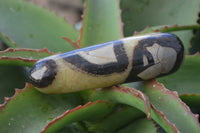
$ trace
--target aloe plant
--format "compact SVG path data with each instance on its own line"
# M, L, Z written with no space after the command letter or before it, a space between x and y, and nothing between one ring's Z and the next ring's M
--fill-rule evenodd
M115 0L89 0L85 1L82 27L80 31L76 29L54 13L48 10L23 0L0 0L0 40L4 42L9 48L0 52L0 103L0 132L22 132L26 133L47 132L114 132L122 133L133 132L153 133L158 132L163 132L200 133L199 115L200 111L200 90L199 85L200 73L199 69L200 65L200 57L199 53L195 54L199 49L200 36L199 31L200 27L197 23L199 20L198 16L200 1L196 0L191 1L189 0L182 1L178 0L144 0L140 1L134 0L123 0L119 1ZM135 34L144 34L153 32L170 32L180 37L184 44L186 57L184 62L179 71L171 75L149 81L124 84L107 88L88 90L73 93L61 94L44 94L36 90L33 85L29 84L27 79L28 69L32 67L35 62L40 59L51 55L104 42L118 39ZM15 88L24 88L22 89L13 89Z

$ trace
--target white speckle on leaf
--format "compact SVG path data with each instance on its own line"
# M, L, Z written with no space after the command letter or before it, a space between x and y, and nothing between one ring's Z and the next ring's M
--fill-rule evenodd
M10 12L14 12L16 11L12 8L8 8L12 11Z
M185 116L189 113L185 112L184 115Z
M23 125L20 127L25 128L25 126Z

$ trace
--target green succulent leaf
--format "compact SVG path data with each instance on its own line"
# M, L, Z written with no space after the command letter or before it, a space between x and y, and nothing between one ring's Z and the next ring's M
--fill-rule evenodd
M134 131L134 133L157 133L157 128L155 126L154 122L143 118L136 120L130 124L126 127L115 133L129 133Z
M200 133L200 127L197 115L194 115L185 103L190 105L193 112L199 113L200 88L198 88L199 84L199 67L200 57L198 54L194 56L186 56L185 62L178 72L171 75L158 79L158 81L164 83L166 88L162 85L153 80L144 83L134 83L135 88L142 88L141 91L128 87L116 86L108 88L84 91L76 93L49 95L43 94L36 90L36 88L29 84L22 90L16 89L16 92L12 98L5 98L4 104L0 105L0 132L20 132L24 133L47 132L76 132L78 128L78 132L117 132L121 133L132 132L147 132L153 133L158 132L156 127L158 123L165 131L170 133L179 132L189 132ZM195 24L198 17L197 13L199 10L200 1L196 0L192 1L188 0L183 1L175 0L165 0L161 1L157 0L145 0L137 1L123 0L119 1L113 0L86 0L84 9L83 22L78 42L79 32L73 26L69 25L66 21L55 14L41 7L35 5L24 0L0 0L0 40L6 43L9 47L22 49L10 49L0 52L0 65L10 65L27 66L32 67L33 63L42 58L54 54L42 48L47 48L51 51L56 52L64 52L72 50L74 48L84 47L92 45L122 38L124 30L125 36L130 36L136 31L141 31L139 34L155 32L172 32L178 35L184 43L187 54L190 42L190 40L193 35L191 31L174 32L176 31L192 29L200 29L200 26ZM2 89L0 89L0 103L3 96L12 96L15 87L21 88L25 81L26 76L21 73L23 68L6 68L2 67L0 70L0 82ZM125 25L122 31L121 12L119 5L122 10L122 19ZM198 44L199 37L195 37L192 43ZM183 102L179 98L177 93L173 91L178 91ZM196 46L191 50L195 51L199 46ZM28 49L28 48L41 49L39 50ZM151 26L142 31L146 26ZM171 26L162 26L164 25L173 25Z
M11 47L17 47L8 42L6 37L9 37L11 41L16 43L18 48L19 47L24 48L37 48L35 49L47 48L51 51L56 52L61 52L59 51L65 52L73 49L71 45L66 41L65 40L61 38L65 36L66 36L71 39L71 40L76 42L79 36L79 34L77 30L69 24L63 19L57 16L56 14L49 11L41 7L35 5L29 2L24 1L8 0L1 0L0 3L0 19L1 17L0 26L0 32L3 34L0 34L0 39L6 42L8 46Z
M0 132L15 132L28 133L26 132L32 133L39 132L44 129L45 126L55 118L61 115L67 110L73 109L82 103L78 93L74 93L57 95L49 95L43 94L38 91L32 86L28 84L27 84L25 88L22 90L17 89L15 94L12 98L8 98L4 99L6 100L4 104L0 105Z
M160 78L158 78L158 81L164 84L166 88L171 90L172 91L177 91L179 95L186 94L200 94L200 89L199 85L200 77L200 70L199 72L200 64L200 55L198 54L191 56L186 56L184 61L183 64L178 71L171 75Z
M97 90L90 94L89 99L89 100L96 101L94 100L99 99L102 101L110 101L118 103L126 104L138 109L143 112L146 113L148 119L152 118L154 120L163 128L164 128L166 132L172 133L174 132L178 132L178 130L176 126L175 126L170 122L169 121L164 114L155 108L151 106L150 107L150 102L147 96L138 90L132 89L134 88L124 87L113 87L111 88L106 88L102 90Z
M53 53L48 51L47 49L35 50L37 49L26 49L20 48L16 49L8 48L7 50L3 51L0 52L0 64L1 66L6 65L23 66L27 66L32 67L35 62L40 59L48 56L53 55Z
M129 107L129 106L127 107L122 107L117 109L108 116L102 120L99 121L95 123L90 127L89 126L89 131L95 132L96 131L104 133L107 132L115 132L119 130L124 128L125 127L129 126L129 124L136 120L140 118L145 117L145 114L139 110L133 107Z
M122 38L122 31L120 15L119 1L115 0L91 0L87 0L86 3L84 10L83 25L81 29L81 34L79 42L81 47L84 47L92 45Z
M48 133L52 132L56 132L57 131L66 125L71 123L83 120L94 120L99 118L110 112L111 111L109 111L112 106L113 105L106 102L102 102L99 100L95 102L89 102L86 104L82 106L81 105L71 110L66 111L66 112L49 123L48 124L44 129L42 132Z
M129 36L133 34L134 31L139 31L143 29L147 26L168 25L178 24L181 25L195 24L197 20L198 16L199 7L200 1L198 0L193 0L192 2L189 0L182 1L176 0L161 0L163 1L157 0L150 0L152 1L146 0L140 0L142 1L134 0L133 1L127 0L122 0L120 4L121 4L122 12L122 19L124 23L124 30L125 36ZM193 8L187 8L189 7L188 6Z
M162 111L166 117L170 122L174 123L180 132L188 132L199 133L200 131L200 124L197 116L191 112L190 108L184 103L182 102L178 96L177 92L173 92L168 90L161 84L153 80L152 81L146 82L144 88L144 92L149 98L153 106L160 111Z

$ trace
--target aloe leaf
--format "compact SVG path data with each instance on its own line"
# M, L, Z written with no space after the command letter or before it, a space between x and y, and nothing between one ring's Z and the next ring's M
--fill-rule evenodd
M17 89L15 95L11 98L6 98L6 100L4 104L0 105L0 132L11 132L15 131L16 132L27 133L27 132L31 133L40 132L45 126L47 124L55 118L61 115L67 110L72 109L76 107L82 103L78 93L63 94L57 95L49 95L43 94L38 91L32 86L28 84L27 84L25 88L26 89L21 90Z
M199 121L197 116L191 112L190 108L183 102L182 102L178 96L177 92L173 92L168 90L161 84L160 84L154 80L150 81L145 83L144 92L149 98L151 102L155 107L157 109L160 111L162 111L169 121L175 124L178 129L181 133L183 132L187 133L188 132L199 133L200 131L200 126Z
M133 122L126 127L122 129L115 133L127 133L135 131L133 132L135 133L157 133L157 128L156 128L154 123L152 123L154 122L149 120L142 118L140 119L139 119Z
M55 132L57 131L66 125L71 123L74 122L84 120L92 120L97 119L101 116L107 114L112 106L113 105L106 102L102 102L99 100L95 102L89 102L86 104L82 106L81 105L71 110L66 111L66 112L49 123L47 125L41 132L49 133L51 132Z
M23 66L27 66L32 67L34 63L40 59L54 54L55 53L50 52L46 49L34 50L36 49L30 49L20 48L16 49L8 48L7 50L3 51L0 52L0 65L6 65Z
M66 36L69 38L73 41L77 41L79 34L77 30L76 30L69 24L63 19L57 16L56 14L49 11L41 7L37 6L32 3L24 1L8 0L1 0L0 3L0 19L1 17L0 26L0 32L4 34L5 36L0 35L1 40L6 40L5 35L6 36L10 38L11 40L17 44L17 47L30 48L38 49L45 48L45 47L54 52L58 52L60 51L65 52L73 49L71 45L61 37ZM10 43L6 43L11 47L14 47Z
M80 122L74 122L74 123L64 126L64 127L56 132L57 133L67 133L65 132L72 133L77 133L77 131L81 133L88 133L88 131L87 127L85 127L84 123Z
M193 0L192 2L189 0L182 1L176 0L165 0L159 1L161 0L156 0L148 1L150 0L137 1L123 0L122 2L121 0L122 15L122 19L124 23L124 30L125 36L129 36L133 34L134 31L139 31L143 29L147 26L166 25L181 24L179 25L195 24L198 17L199 7L200 1L198 0Z
M45 49L38 50L32 49L23 49L21 48L17 49L13 49L9 48L9 49L0 52L0 66L1 64L0 71L1 86L0 93L0 102L2 102L4 96L12 96L14 93L14 89L15 87L20 88L22 88L28 79L26 71L28 69L16 67L8 67L9 66L25 66L32 67L35 62L39 59L54 54ZM2 67L5 66L7 66L6 67ZM12 85L11 83L12 81Z
M137 109L133 107L127 106L128 107L119 108L117 109L108 116L102 120L99 121L95 123L91 126L89 127L89 131L95 132L96 131L104 133L107 132L116 132L116 131L121 129L127 126L132 122L135 120L136 120L145 116L144 113Z
M178 132L178 130L175 125L172 124L166 117L163 113L159 111L152 105L150 106L149 99L141 92L132 88L126 87L113 87L111 88L106 88L101 90L97 90L90 94L89 99L87 100L96 101L94 100L99 99L102 101L110 101L124 104L132 106L147 114L147 118L149 119L151 118L157 122L160 126L165 129L165 131L170 133L177 132Z
M186 56L182 66L180 68L177 72L168 76L162 77L163 78L158 78L158 81L164 84L166 88L167 88L173 91L177 91L179 95L186 94L200 94L200 89L199 85L200 73L199 69L200 67L200 55L198 54L191 56Z
M84 8L83 23L81 30L81 34L79 39L79 43L81 47L84 47L89 46L95 44L102 43L108 41L115 40L123 37L122 32L122 31L120 15L119 2L120 1L112 0L87 0Z
M147 26L168 25L178 24L181 25L187 25L196 24L196 22L198 18L199 7L200 1L198 0L193 0L191 3L191 0L179 1L181 0L151 0L153 1L145 0L140 1L134 0L135 1L126 0L122 0L121 2L122 14L122 19L124 23L124 32L125 36L129 36L133 34L136 31L140 31L146 27ZM190 45L190 40L192 36L192 32L190 31L185 31L183 32L178 32L180 33L175 32L183 41L187 52Z

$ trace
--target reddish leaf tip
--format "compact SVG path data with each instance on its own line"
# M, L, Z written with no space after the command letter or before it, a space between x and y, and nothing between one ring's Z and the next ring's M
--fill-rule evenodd
M70 43L73 48L75 49L79 49L80 47L81 46L77 44L77 43L66 37L62 37L63 39Z
M83 7L83 14L81 15L82 21L82 25L80 29L80 34L78 39L77 42L79 46L80 48L81 46L81 42L83 34L83 30L85 21L85 18L84 20L86 13L86 6L88 1L86 0L85 1Z
M138 35L143 32L145 32L148 28L149 30L149 26L146 26L143 30L139 32L135 31L133 35Z
M194 55L195 57L196 55L199 56L200 54L199 50L198 53L197 51ZM192 55L188 55L191 56L192 56Z
M1 32L0 33L2 36L3 36L16 47L17 47L17 44L7 36Z

